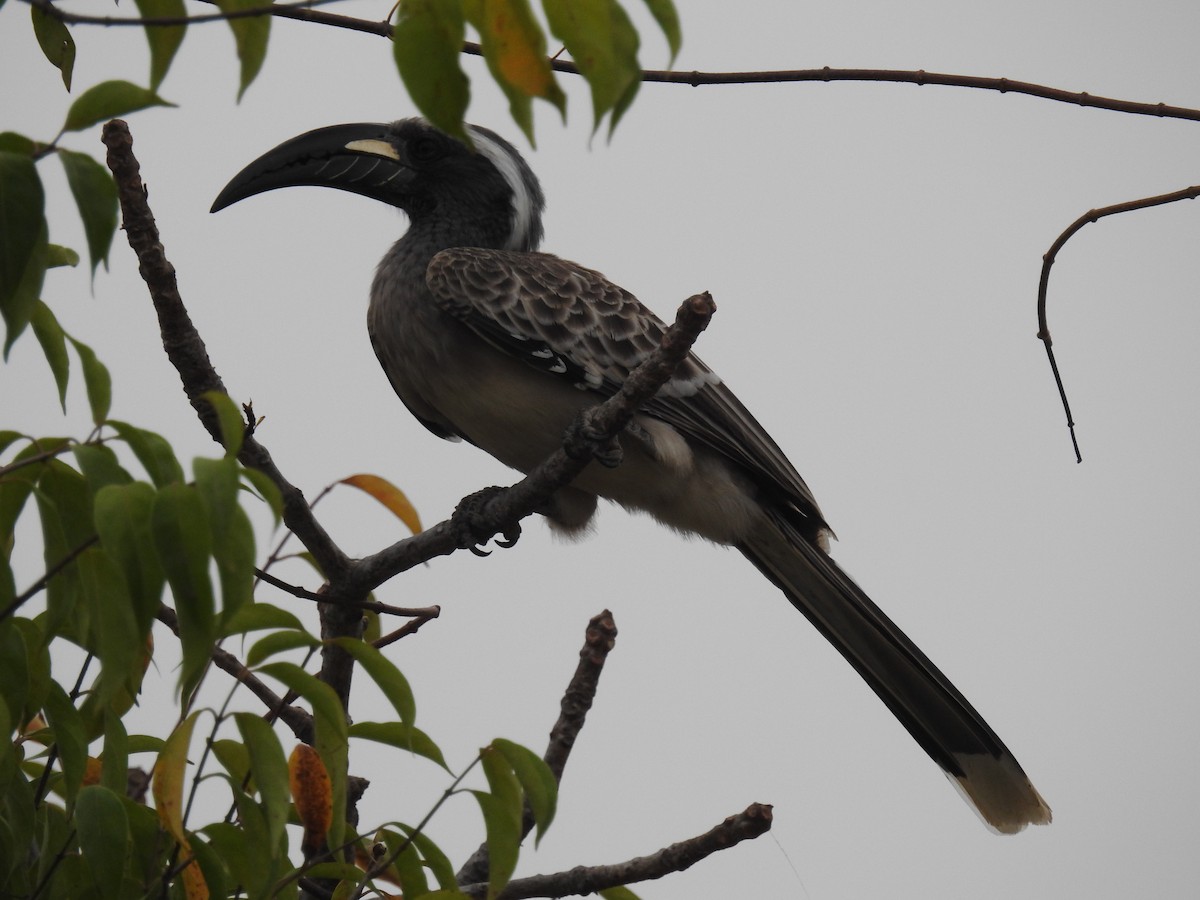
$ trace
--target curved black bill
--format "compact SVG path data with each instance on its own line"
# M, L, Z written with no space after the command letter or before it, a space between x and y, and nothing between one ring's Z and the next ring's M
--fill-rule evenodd
M286 141L249 164L229 182L216 198L209 212L216 212L248 197L282 187L307 185L329 187L356 193L397 206L412 171L400 162L389 139L390 125L375 123L356 123L316 129Z

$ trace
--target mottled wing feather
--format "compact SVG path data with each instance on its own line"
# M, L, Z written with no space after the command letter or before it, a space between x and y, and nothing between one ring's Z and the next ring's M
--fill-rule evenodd
M435 255L426 272L427 285L439 305L493 345L535 367L569 380L575 387L608 396L616 392L627 377L659 343L666 325L630 293L607 280L602 274L549 254L455 247ZM789 498L793 507L805 520L805 531L815 531L825 524L811 491L775 442L736 397L702 361L692 354L658 395L643 407L643 411L672 425L684 435L705 444L744 466L756 480L767 482Z

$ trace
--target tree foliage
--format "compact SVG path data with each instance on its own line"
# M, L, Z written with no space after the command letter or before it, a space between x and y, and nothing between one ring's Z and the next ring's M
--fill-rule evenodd
M64 410L73 369L83 380L94 428L82 437L38 436L0 430L0 761L0 893L16 897L124 898L155 895L289 897L304 889L357 897L378 881L391 881L409 898L463 896L455 870L423 828L437 809L414 812L414 824L384 823L365 835L347 821L355 784L347 763L350 740L381 742L424 758L445 772L447 800L476 765L484 780L475 790L488 847L487 895L498 896L515 869L527 811L539 839L555 815L556 779L540 757L501 738L487 743L464 772L452 773L436 740L416 727L414 693L398 668L359 631L322 641L287 609L255 600L260 542L253 521L283 516L285 501L274 479L238 460L253 423L220 391L193 398L217 423L224 451L182 465L170 439L147 426L109 419L113 386L106 366L81 338L67 333L41 292L47 268L79 265L84 253L52 243L41 170L58 157L82 222L90 271L107 265L118 223L118 191L101 160L57 145L61 137L152 106L171 106L158 91L187 35L189 8L180 0L136 0L149 51L147 87L116 79L90 86L65 107L60 134L37 139L9 131L0 133L0 309L5 323L5 356L30 331L40 346ZM477 31L490 71L507 95L514 119L532 140L532 100L540 97L565 114L565 97L546 58L547 31L525 0L402 0L395 13L393 49L398 72L425 116L460 137L470 87L459 63L466 27ZM637 34L617 0L545 0L548 31L576 56L593 91L593 122L618 122L640 85ZM178 640L177 719L154 734L128 733L125 722L155 656L155 622L165 624ZM286 651L327 652L343 652L391 703L379 721L347 722L343 697L304 665L279 658ZM213 0L235 38L242 96L266 62L271 20L257 0ZM44 0L29 0L33 38L71 90L78 26L92 21ZM421 522L402 491L377 476L358 474L344 480L382 503L416 532ZM223 782L232 803L225 818L199 824L190 810L203 778ZM34 518L40 531L43 572L33 577L14 570L14 547ZM235 676L229 700L219 708L198 705L200 685L213 678L214 661ZM679 24L670 0L647 0L674 51L679 45ZM230 710L238 685L249 685L266 707L254 713ZM221 649L222 641L256 636L241 660ZM289 748L276 730L279 720L290 725Z

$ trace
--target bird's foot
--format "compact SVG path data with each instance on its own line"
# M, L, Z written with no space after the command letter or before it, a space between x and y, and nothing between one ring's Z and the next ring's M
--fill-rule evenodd
M522 532L520 522L514 522L507 525L500 531L496 531L492 524L492 518L486 514L487 506L497 494L503 492L504 488L492 486L480 490L462 499L451 516L451 525L455 529L457 547L468 549L477 556L488 556L492 552L481 549L485 544L499 534L495 542L497 546L506 549L516 544Z
M586 409L569 427L564 447L568 455L577 459L587 457L593 458L606 468L616 468L623 460L623 451L617 437L608 435L605 431L594 426Z

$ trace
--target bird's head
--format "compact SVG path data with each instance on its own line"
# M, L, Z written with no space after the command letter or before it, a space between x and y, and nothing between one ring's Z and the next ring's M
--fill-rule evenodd
M230 181L214 201L211 211L216 212L240 200L281 187L307 185L330 187L363 195L405 210L414 225L468 222L502 249L532 251L541 243L544 197L536 177L514 146L487 128L466 125L475 147L471 148L440 131L421 118L408 118L388 124L362 123L333 126L311 131L284 142L252 162Z

